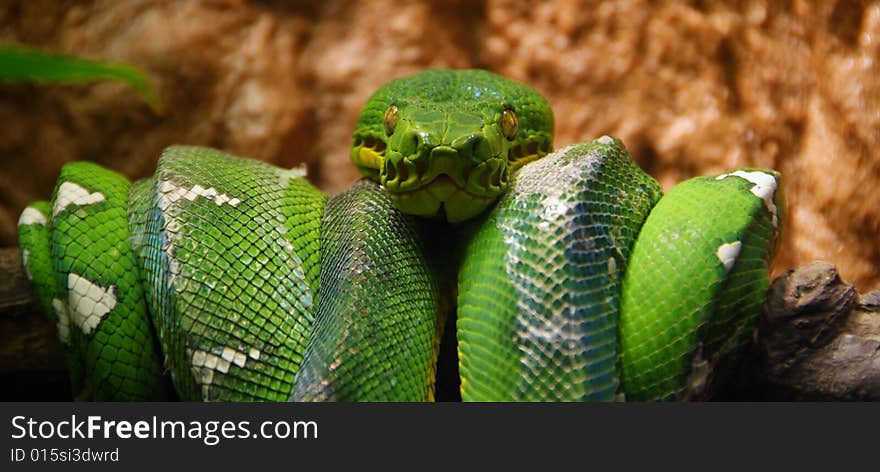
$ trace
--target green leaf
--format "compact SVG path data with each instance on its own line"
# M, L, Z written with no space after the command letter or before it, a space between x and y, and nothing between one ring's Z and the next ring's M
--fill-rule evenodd
M67 55L52 53L9 43L0 43L0 82L72 83L80 83L107 80L118 80L126 82L137 91L154 110L161 114L164 110L164 105L156 92L151 86L148 78L141 70L128 64L86 59Z

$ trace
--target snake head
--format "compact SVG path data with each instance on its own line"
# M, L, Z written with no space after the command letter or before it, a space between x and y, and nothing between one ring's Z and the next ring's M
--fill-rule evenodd
M526 163L544 156L552 150L553 115L548 103L539 93L524 84L481 70L431 69L395 80L385 85L372 95L363 108L354 133L351 159L363 175L379 182L386 190L397 208L407 214L444 219L450 222L460 222L478 215L507 191L512 173Z

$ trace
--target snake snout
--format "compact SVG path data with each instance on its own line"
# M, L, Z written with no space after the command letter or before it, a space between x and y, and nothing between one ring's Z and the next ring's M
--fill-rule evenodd
M461 160L476 165L486 160L492 156L492 152L489 144L482 134L470 134L462 137L453 141L452 148L456 150Z

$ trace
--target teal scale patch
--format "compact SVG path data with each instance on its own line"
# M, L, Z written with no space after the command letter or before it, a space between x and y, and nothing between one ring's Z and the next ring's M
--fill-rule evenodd
M511 190L487 217L468 247L459 277L458 327L463 399L473 401L554 401L615 400L618 388L617 359L617 325L621 277L642 222L660 195L659 185L636 166L618 140L606 138L563 149L521 168Z

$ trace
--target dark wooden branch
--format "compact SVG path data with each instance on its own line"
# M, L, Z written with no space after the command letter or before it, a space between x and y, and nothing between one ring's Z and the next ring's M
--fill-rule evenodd
M12 247L8 248L0 248L0 316L7 317L28 314L39 310L31 285L24 272L20 255L18 248Z
M0 248L0 386L0 400L67 400L71 398L67 369L62 346L56 335L55 330L37 302L30 283L24 273L18 248Z
M17 248L0 248L0 373L48 370L66 370L63 350L53 327L37 302L30 284L24 273L21 263L21 259Z
M719 393L721 399L751 400L880 400L880 288L860 297L852 286L841 280L834 266L823 262L814 262L774 279L758 324L756 340L735 379ZM6 386L0 390L3 399L66 399L70 397L62 348L51 325L34 297L30 284L23 271L18 248L0 248L0 378Z
M852 286L841 280L835 267L825 262L815 262L777 278L773 283L759 323L759 342L761 371L770 391L776 399L795 400L880 400L880 288L860 296Z

